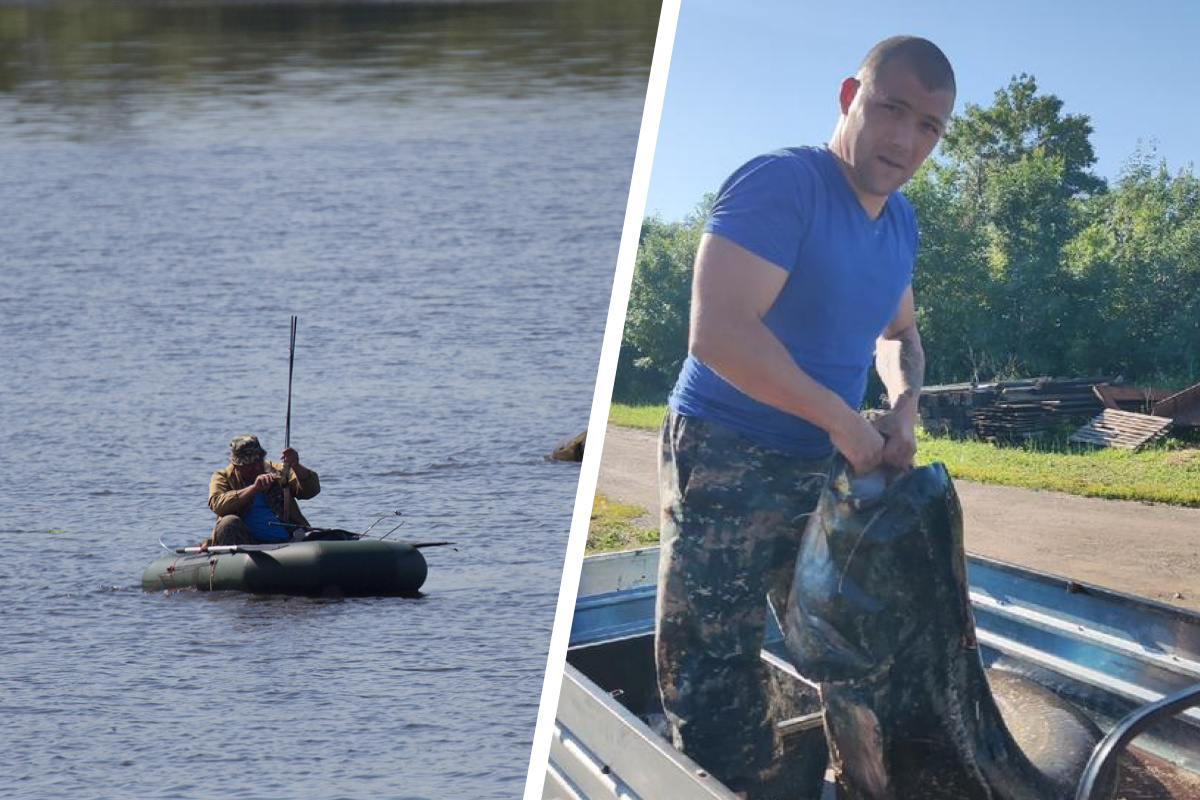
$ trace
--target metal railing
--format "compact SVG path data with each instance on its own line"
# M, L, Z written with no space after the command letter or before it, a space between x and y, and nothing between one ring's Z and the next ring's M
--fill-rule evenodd
M1172 717L1194 706L1200 706L1200 682L1141 707L1123 718L1097 745L1081 777L1075 800L1100 800L1103 796L1101 789L1110 784L1119 757L1132 740L1155 722Z

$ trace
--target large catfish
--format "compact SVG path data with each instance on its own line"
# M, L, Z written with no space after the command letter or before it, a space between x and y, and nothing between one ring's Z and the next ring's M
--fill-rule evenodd
M1100 734L1092 722L1073 706L1028 680L984 668L976 642L974 620L969 603L960 504L944 465L935 464L905 472L888 485L878 473L857 480L838 462L805 532L784 624L786 645L800 673L820 685L839 800L1048 800L1073 797L1075 785Z

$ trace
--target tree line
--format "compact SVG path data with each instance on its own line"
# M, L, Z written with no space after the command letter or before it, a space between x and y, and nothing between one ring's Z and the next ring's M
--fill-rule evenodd
M916 210L922 238L913 280L920 329L927 356L927 384L1043 376L1120 376L1131 382L1177 388L1200 380L1200 184L1189 166L1173 173L1152 149L1141 149L1130 157L1113 185L1093 173L1092 123L1086 115L1064 113L1061 99L1039 91L1033 76L1019 75L997 93L989 108L971 104L948 125L938 156L928 161L903 190ZM614 394L619 401L663 401L686 354L692 263L713 197L709 194L682 222L646 218L641 233Z

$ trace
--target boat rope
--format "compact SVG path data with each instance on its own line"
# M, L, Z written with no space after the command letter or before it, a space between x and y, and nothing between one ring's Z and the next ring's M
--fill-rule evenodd
M158 580L147 590L147 593L155 590L160 584L164 584L164 577L170 577L171 581L171 586L168 590L164 585L164 591L168 591L176 589L174 577L176 566L183 556L178 556L167 568L165 573L159 576Z

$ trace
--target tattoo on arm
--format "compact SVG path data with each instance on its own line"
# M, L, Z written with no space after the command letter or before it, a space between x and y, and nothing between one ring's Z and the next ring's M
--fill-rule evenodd
M919 338L915 337L907 337L901 340L899 350L899 367L905 386L910 390L919 392L923 384L925 365L925 358Z

